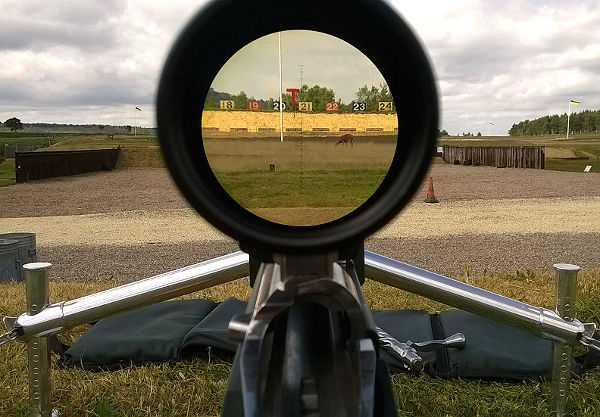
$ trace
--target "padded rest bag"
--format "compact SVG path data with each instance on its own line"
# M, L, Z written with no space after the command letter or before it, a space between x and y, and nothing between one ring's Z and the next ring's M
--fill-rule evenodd
M164 302L106 318L98 322L66 351L60 363L65 366L80 367L90 370L106 370L119 369L130 365L177 360L196 355L211 347L234 354L238 346L228 337L228 323L233 316L244 313L247 303L234 298L230 298L219 304L206 300L198 299ZM424 362L424 372L431 376L512 379L520 380L551 376L553 342L525 332L461 310L451 310L433 314L417 310L372 311L376 324L396 339L403 342L410 340L416 342L445 338L457 332L464 333L467 345L461 350L451 348L430 352L420 352ZM598 365L599 358L590 353L574 359L573 372L579 374ZM386 362L392 372L400 372L404 370L401 362L380 348L381 359Z
M235 353L237 347L237 343L232 341L229 336L228 327L230 319L236 315L245 313L247 302L233 298L229 298L220 304L207 315L193 328L183 337L182 356L191 356L195 354L209 346L229 352Z
M129 366L133 363L163 362L179 358L185 337L191 331L216 307L217 303L202 299L186 300L163 302L113 316L100 320L95 324L71 346L65 352L59 364L70 367L78 366L88 370L107 370L118 369Z
M447 354L443 361L438 361L438 371L437 375L447 377L527 379L540 377L551 378L553 343L546 339L538 337L523 330L518 329L460 310L450 310L439 313L439 317L445 338L459 331L465 335L466 341L465 349L444 349Z

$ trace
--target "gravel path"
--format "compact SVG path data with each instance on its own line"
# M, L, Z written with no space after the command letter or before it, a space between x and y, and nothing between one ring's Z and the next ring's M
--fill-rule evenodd
M36 181L0 188L0 216L5 218L118 212L136 210L180 209L189 207L174 185L165 169L156 168L152 169L129 169ZM434 179L436 195L442 201L505 199L526 198L600 196L600 173L575 173L527 169L500 169L492 167L468 167L434 163L430 172ZM415 201L422 201L426 193L427 180L415 197Z
M472 271L507 271L519 269L549 269L554 262L572 262L589 269L600 268L600 174L567 173L538 170L525 170L454 166L439 164L432 167L437 197L442 202L432 205L423 203L427 182L409 206L388 226L367 240L366 248L443 274L460 275L468 268ZM78 281L97 280L127 282L167 271L236 250L237 244L213 228L195 214L180 195L164 169L131 169L41 181L0 188L0 232L31 231L37 233L40 259L54 263L53 279Z
M527 235L485 236L467 235L452 237L390 239L386 238L371 238L366 241L366 249L439 273L455 277L463 275L468 267L471 273L525 270L550 270L554 262L568 262L578 264L587 270L600 268L600 246L589 243L600 241L600 233L568 234L540 234ZM71 245L39 248L39 259L53 263L52 279L83 282L96 280L120 284L148 277L238 250L237 244L231 241L207 241L191 243L117 246L113 245L92 246L88 245Z
M548 198L505 200L484 200L444 202L437 204L414 202L383 229L376 233L373 237L386 238L424 238L466 235L497 236L509 234L554 233L600 233L600 197L581 198ZM137 211L98 214L0 219L0 230L7 232L16 232L25 230L36 233L38 246L82 245L116 245L165 244L229 239L211 226L191 209L178 210Z

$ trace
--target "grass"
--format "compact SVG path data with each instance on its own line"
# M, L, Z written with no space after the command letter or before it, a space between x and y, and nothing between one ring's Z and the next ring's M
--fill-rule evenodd
M377 136L355 138L355 145L336 145L336 138L319 137L305 138L289 138L282 143L276 138L235 138L209 139L204 142L209 163L221 185L238 203L261 217L278 222L295 225L313 225L336 219L352 211L370 197L380 185L390 165L396 145L389 137ZM304 212L284 216L259 209L266 207L277 207L281 208L302 207ZM312 210L316 208L341 208L345 209L333 211Z
M287 135L283 143L271 133L243 133L234 135L227 133L215 133L209 135L203 140L209 162L221 178L227 178L230 172L249 171L251 177L258 180L272 180L273 176L263 178L257 173L269 170L270 165L274 164L277 172L286 171L311 171L326 170L333 171L356 170L364 172L374 170L372 175L380 175L379 171L388 169L396 147L394 135L378 133L355 135L355 146L335 145L338 136L308 131L301 137ZM45 148L41 150L68 150L110 148L119 146L123 149L118 167L164 167L157 138L149 135L114 135L110 137L104 134L56 134L46 133L0 132L0 152L3 152L3 144L26 143ZM555 135L551 136L517 137L444 137L439 139L438 145L459 146L547 146L546 169L580 172L588 165L592 165L591 172L600 172L600 135L582 135L566 138ZM14 184L14 166L10 162L0 165L0 186ZM241 178L234 179L230 176L231 183L248 183ZM291 175L286 174L282 186L290 184ZM252 183L257 187L266 184ZM365 195L364 189L357 194Z
M216 172L216 177L229 195L245 208L263 218L277 222L292 225L311 225L324 223L338 218L353 211L368 199L380 185L388 170L372 170L296 171L270 172L261 171L239 172ZM297 216L291 216L289 212L283 216L279 213L259 209L271 207L284 208L302 207L302 213ZM314 208L335 208L335 211L314 210Z
M228 193L245 208L277 207L357 207L365 201L376 189L383 179L387 170L366 170L310 171L281 171L217 172L216 177Z
M115 372L89 373L81 370L53 368L53 405L65 416L178 416L219 415L231 365L220 355L207 351L202 356L189 361L130 368ZM550 416L550 387L547 382L535 381L516 383L455 379L451 380L435 379L425 376L393 375L393 389L400 416ZM526 302L551 308L553 295L552 273L528 270L476 275L471 275L466 268L464 273L459 279ZM6 394L0 398L0 416L25 416L27 408L26 351L23 344L11 343L0 348L0 384ZM432 311L445 310L447 306L368 280L363 289L366 300L372 308L383 309L417 308ZM571 407L572 415L583 416L597 416L600 409L600 371L595 371L572 383ZM577 316L580 320L600 322L600 271L584 271L579 274ZM71 299L109 288L109 283L77 283L51 282L51 301ZM14 315L23 311L25 297L22 284L1 284L0 289L3 295L0 301L0 315ZM241 280L193 294L187 297L203 297L220 302L230 296L247 299L249 295L247 280ZM60 337L69 344L87 328L81 327L66 332Z
M64 135L59 136L54 144L46 150L70 150L91 149L124 147L137 147L158 146L157 137L148 135L105 135L92 134L84 135Z
M4 144L13 145L31 145L37 148L42 148L50 145L52 140L52 134L47 134L19 133L11 132L0 132L0 156L4 156Z
M15 184L16 180L15 173L15 164L14 159L7 159L0 162L0 187Z

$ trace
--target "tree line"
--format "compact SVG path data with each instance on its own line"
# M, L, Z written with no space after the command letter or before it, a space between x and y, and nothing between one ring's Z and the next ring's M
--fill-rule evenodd
M0 122L0 128L4 127L13 132L20 130L26 129L28 133L32 132L77 133L95 133L118 134L131 133L133 129L132 125L116 125L94 124L75 124L53 123L23 123L16 117L12 117L4 122ZM152 134L156 133L156 128L137 127L137 134Z
M509 136L529 136L555 134L566 134L567 128L567 113L557 114L544 116L533 120L526 120L513 124L509 132ZM569 126L570 134L595 133L600 132L600 110L590 111L592 110L586 110L581 112L571 114Z
M357 102L366 104L366 110L360 110L363 112L378 112L378 102L393 102L393 98L386 83L378 86L373 86L369 87L365 85L358 90L355 94L356 99L350 103L345 103L340 100L336 100L336 95L333 89L317 85L310 86L303 84L296 96L296 102L312 102L312 112L322 112L326 111L326 103L335 102L339 102L339 112L344 113L351 113L355 111L352 103ZM246 93L242 91L237 94L232 94L224 92L220 92L210 88L206 98L205 105L205 110L215 110L220 109L220 100L229 100L234 101L236 110L246 110L249 101L254 101L259 102L262 111L274 111L274 103L279 101L279 97L266 99L253 97L248 97ZM287 109L291 109L292 95L286 92L282 97Z

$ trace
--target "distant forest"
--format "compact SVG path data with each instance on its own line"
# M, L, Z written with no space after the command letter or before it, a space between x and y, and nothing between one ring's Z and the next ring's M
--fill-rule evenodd
M509 136L527 136L557 134L566 134L567 126L567 113L559 115L556 114L548 116L544 116L533 120L525 120L513 125L509 131ZM569 125L570 134L595 133L600 132L600 110L591 111L587 110L577 113L572 113L570 119L570 127Z

